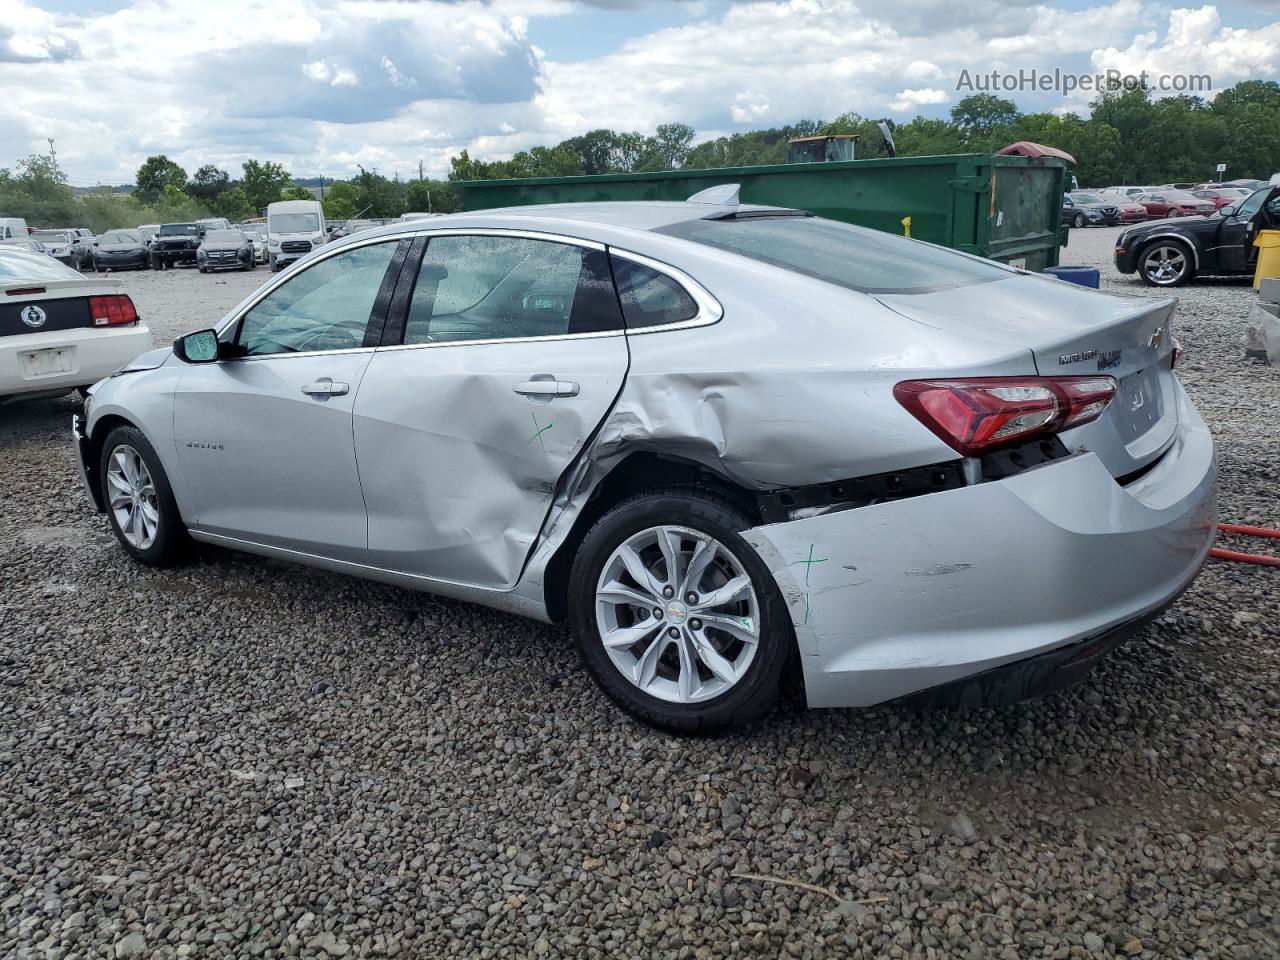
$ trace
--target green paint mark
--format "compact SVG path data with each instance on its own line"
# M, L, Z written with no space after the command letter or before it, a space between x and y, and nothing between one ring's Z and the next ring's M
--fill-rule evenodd
M537 440L545 453L545 443L542 438L543 434L555 425L549 422L546 426L542 426L537 422L536 413L531 411L531 415L536 431L527 441L527 445Z
M825 562L830 558L814 558L815 547L812 543L809 548L808 558L795 561L788 565L804 564L806 568L805 573L805 586L809 585L810 572L814 564Z

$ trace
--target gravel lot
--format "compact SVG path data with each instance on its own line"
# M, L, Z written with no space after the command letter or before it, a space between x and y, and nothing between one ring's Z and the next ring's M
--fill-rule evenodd
M213 549L179 571L152 572L130 563L81 496L68 434L72 398L0 405L0 703L0 956L17 958L322 956L479 957L1044 957L1259 958L1280 956L1280 582L1277 571L1213 562L1176 607L1071 692L998 711L806 711L794 702L749 734L713 740L677 740L631 724L607 704L575 662L565 631L457 603ZM1239 335L1252 293L1246 282L1204 282L1179 291L1185 382L1218 436L1224 520L1280 524L1280 373L1244 358ZM268 274L204 276L185 271L124 275L159 344L216 320ZM1103 265L1109 290L1142 297L1151 291L1109 268L1114 229L1075 231L1063 261ZM742 872L814 885L818 890L738 877Z

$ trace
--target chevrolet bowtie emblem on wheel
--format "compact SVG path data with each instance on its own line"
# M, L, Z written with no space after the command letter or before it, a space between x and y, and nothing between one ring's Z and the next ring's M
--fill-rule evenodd
M47 314L41 307L33 305L29 305L20 312L20 316L23 322L28 326L34 328L38 328L44 325L47 319Z

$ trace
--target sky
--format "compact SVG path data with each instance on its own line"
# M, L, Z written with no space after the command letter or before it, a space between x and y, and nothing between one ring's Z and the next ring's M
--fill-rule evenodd
M1208 75L1212 93L1245 79L1280 79L1280 0L1256 0L1188 6L1140 0L891 0L269 0L0 0L0 168L53 143L72 184L128 183L146 156L162 152L189 170L211 162L237 175L244 159L276 160L298 176L350 177L362 166L387 174L445 176L450 158L466 148L474 158L497 159L600 127L651 133L660 122L691 124L699 139L851 111L875 118L943 117L991 71L1087 74L1147 71L1151 77ZM1087 112L1092 91L996 90L1024 109Z

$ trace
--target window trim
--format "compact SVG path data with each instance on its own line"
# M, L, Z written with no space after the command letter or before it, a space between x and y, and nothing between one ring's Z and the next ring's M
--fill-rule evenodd
M399 233L368 238L327 252L308 262L303 269L285 272L256 292L249 301L232 313L216 330L220 342L230 330L238 340L241 324L249 312L286 282L321 263L355 249L390 242L398 247L407 237ZM335 356L367 352L371 353L379 347L363 345L362 346L332 350L320 350L236 357L228 358L222 362L252 362L320 356ZM393 251L374 303L376 309L391 270L395 270L397 279L408 258L398 249ZM366 336L372 324L377 323L381 331L386 325L386 311L384 306L383 316L376 322L372 315L366 323Z
M698 309L694 316L686 320L648 326L626 327L628 335L640 335L706 326L719 322L723 317L723 307L713 295L685 272L661 261L620 248L608 247L609 254L649 268L676 282L693 301Z
M561 243L590 249L626 259L664 274L679 284L699 308L691 319L667 324L632 328L625 325L618 330L512 338L495 338L420 344L386 343L385 334L397 328L404 330L403 318L391 316L407 309L407 303L401 304L393 293L391 306L383 322L384 340L380 345L337 350L315 351L236 358L242 362L323 355L336 355L367 352L586 339L650 334L709 326L720 321L724 314L723 306L707 289L682 270L664 262L630 250L571 235L517 228L489 227L426 227L363 238L320 253L303 268L309 269L330 258L354 249L379 243L412 240L437 236L490 236L523 238ZM238 327L246 314L281 285L303 271L288 271L267 284L216 329L220 340L230 327ZM419 255L410 252L401 265L401 282L409 270L415 282L425 249Z

